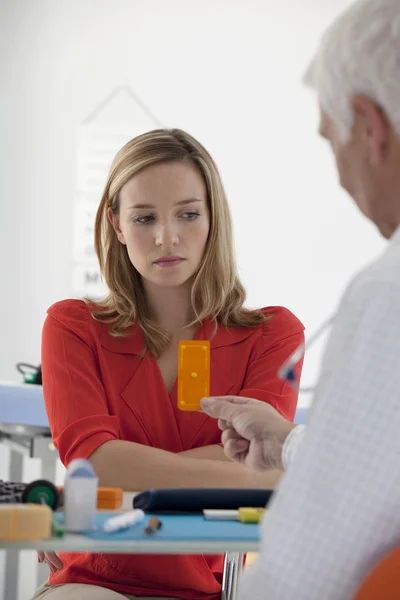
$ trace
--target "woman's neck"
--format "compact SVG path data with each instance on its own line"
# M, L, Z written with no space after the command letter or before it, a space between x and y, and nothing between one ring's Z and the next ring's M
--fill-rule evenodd
M163 329L172 335L183 329L193 320L194 316L190 298L191 290L191 283L187 282L181 286L169 288L161 288L145 281L143 283L151 318Z

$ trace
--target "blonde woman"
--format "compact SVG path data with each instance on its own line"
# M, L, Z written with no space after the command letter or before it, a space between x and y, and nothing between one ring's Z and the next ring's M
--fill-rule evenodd
M64 465L77 457L91 460L103 486L114 486L136 491L148 488L187 487L235 487L272 488L279 477L279 472L253 473L227 460L221 447L217 423L204 414L178 411L176 398L177 346L181 339L207 339L211 341L211 395L235 394L253 397L271 404L288 419L293 419L297 402L296 393L276 377L278 367L303 340L303 325L286 308L274 307L255 310L244 308L245 293L237 275L233 256L230 214L222 182L215 163L201 144L181 130L155 130L132 140L116 155L96 217L95 244L103 276L111 293L103 302L66 300L50 307L43 331L42 356L44 393L53 439ZM34 599L63 600L70 598L105 600L129 598L176 598L184 600L218 600L221 590L222 556L153 556L39 553L39 560L48 562L52 572L49 582L38 591Z

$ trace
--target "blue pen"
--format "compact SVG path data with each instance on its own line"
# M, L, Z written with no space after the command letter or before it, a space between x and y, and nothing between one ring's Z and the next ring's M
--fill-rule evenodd
M307 343L303 343L297 347L295 351L292 354L278 370L278 376L280 379L288 381L296 391L299 391L299 384L297 380L295 369L297 364L304 356L306 351L317 341L327 328L331 326L335 319L336 313L330 316L317 330L309 339Z

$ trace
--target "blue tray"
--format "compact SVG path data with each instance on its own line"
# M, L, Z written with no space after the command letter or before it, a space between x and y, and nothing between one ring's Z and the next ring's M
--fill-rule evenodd
M96 517L96 531L81 532L92 539L105 540L105 539L126 541L145 540L150 543L154 540L161 541L242 541L257 542L260 538L260 529L258 524L247 524L236 521L208 521L201 515L156 515L162 523L162 528L150 536L144 534L144 527L152 515L147 514L143 523L122 531L110 534L104 532L102 528L105 521L117 513L98 513ZM56 515L62 523L63 514Z

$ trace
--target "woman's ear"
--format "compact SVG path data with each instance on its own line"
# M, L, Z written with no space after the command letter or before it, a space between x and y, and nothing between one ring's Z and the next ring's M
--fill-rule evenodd
M119 241L126 246L126 242L124 236L120 227L120 224L119 215L114 215L110 206L107 210L107 217L115 232Z
M380 165L384 160L390 140L391 128L389 123L383 111L374 101L367 97L363 96L355 96L352 101L354 111L362 121L368 140L368 147L371 165L376 166Z

